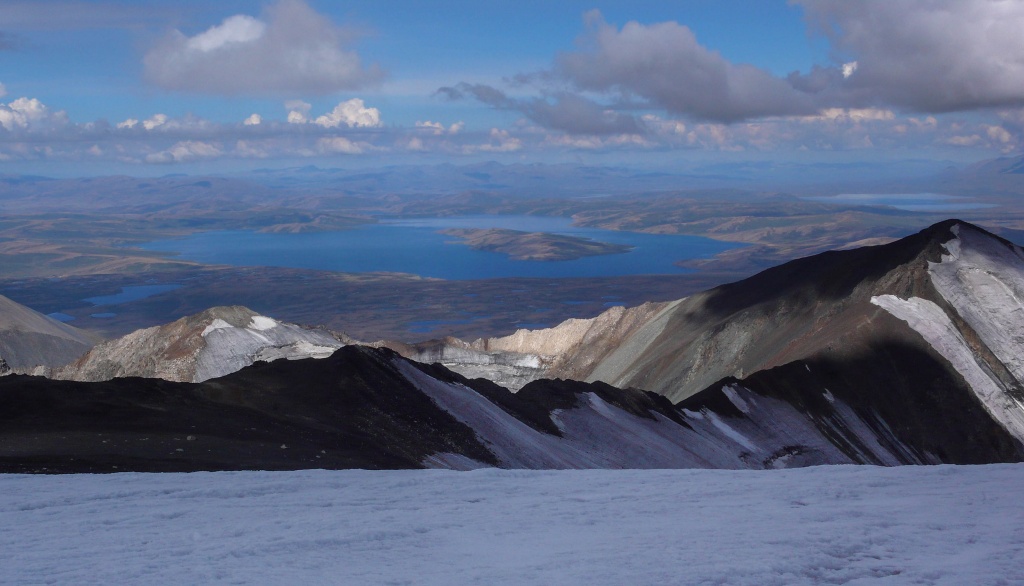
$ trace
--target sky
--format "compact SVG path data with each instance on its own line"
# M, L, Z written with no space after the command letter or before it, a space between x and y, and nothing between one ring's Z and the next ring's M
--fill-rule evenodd
M1024 143L1024 0L839 0L539 1L332 1L6 0L0 3L0 173L83 174L125 173L138 175L315 165L345 167L493 160L504 162L576 162L670 169L692 161L856 162L925 159L966 162L1021 153Z

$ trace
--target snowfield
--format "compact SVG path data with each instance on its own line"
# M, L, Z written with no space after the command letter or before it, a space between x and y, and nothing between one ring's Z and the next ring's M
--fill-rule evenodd
M672 471L356 471L247 472L41 476L0 475L0 582L7 584L630 584L1014 584L1024 583L1024 512L1019 490L1024 483L1024 465L886 467L834 466L775 471L676 470Z

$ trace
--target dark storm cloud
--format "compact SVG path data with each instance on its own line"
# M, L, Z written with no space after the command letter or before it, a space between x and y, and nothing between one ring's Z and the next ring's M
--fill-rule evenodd
M703 46L690 28L677 22L608 24L596 10L584 16L588 28L578 41L579 49L557 56L551 70L512 76L518 87L534 85L544 98L510 99L497 88L473 86L446 88L451 97L470 96L495 107L520 111L539 124L572 133L630 132L627 127L639 125L633 117L616 118L611 112L624 103L662 111L694 121L729 123L776 117L806 116L837 108L890 108L909 113L940 113L1024 106L1024 1L1014 0L791 0L804 8L810 28L830 40L832 51L831 63L814 65L810 70L779 77L753 65L732 63L711 48ZM614 104L603 108L598 101Z
M853 2L842 0L792 0L805 9L810 24L830 40L837 62L857 62L857 68L840 84L835 83L821 96L834 101L866 105L887 105L920 112L944 112L970 110L994 106L1024 106L1024 2L1013 0L865 0Z
M605 22L598 13L589 13L587 19L590 28L582 40L583 50L561 55L556 61L555 72L581 90L620 93L639 97L673 114L683 114L699 119L728 122L763 116L805 114L815 112L814 101L785 81L751 65L737 65L699 44L695 35L688 27L670 21L648 26L631 21L620 29Z

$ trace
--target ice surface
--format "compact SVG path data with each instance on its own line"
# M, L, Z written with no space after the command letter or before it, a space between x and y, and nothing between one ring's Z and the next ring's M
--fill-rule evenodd
M205 337L210 333L217 330L222 329L235 327L230 324L222 319L216 318L208 325L204 329L201 335Z
M1024 284L1024 254L1017 246L1008 246L989 236L964 227L953 232L958 236L945 244L948 255L943 255L941 263L932 263L929 267L930 276L936 289L978 335L985 344L1007 368L1018 382L1024 382Z
M904 300L892 295L884 295L871 298L872 303L881 307L896 317L904 321L917 332L944 358L960 373L988 412L1011 434L1019 440L1024 441L1024 409L1014 400L976 359L973 351L951 320L938 305L928 300L914 297Z
M257 360L274 360L284 358L292 359L309 357L320 358L328 356L343 344L327 333L319 330L309 330L293 324L281 323L263 316L254 316L246 328L235 327L217 318L203 333L206 344L197 355L193 382L200 382L235 372ZM219 321L225 325L213 328Z
M525 585L545 584L614 585L721 584L735 585L848 584L1024 584L1024 520L1018 498L1024 475L1023 465L882 468L842 466L776 471L435 471L331 471L45 476L0 475L0 582L7 584L450 584Z
M248 328L258 330L268 330L277 326L278 322L275 320L265 316L257 315L252 317L251 322L248 326Z

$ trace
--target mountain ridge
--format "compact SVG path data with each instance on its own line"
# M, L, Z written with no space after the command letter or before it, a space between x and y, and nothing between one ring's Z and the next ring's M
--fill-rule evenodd
M143 349L137 367L188 357L190 380L198 379L201 345L214 341L218 374L198 383L127 377L89 383L18 377L0 379L0 401L6 401L0 469L16 471L105 471L107 466L144 470L318 467L570 468L665 467L768 468L847 463L883 465L1024 461L1024 250L969 224L951 219L895 243L798 259L745 280L672 302L613 308L595 318L570 320L556 327L472 342L450 339L421 344L382 343L360 347L334 336L338 347L316 361L295 353L309 332L238 307L216 308L97 348ZM143 446L150 428L162 430L161 443ZM196 454L188 437L204 438Z
M11 369L18 372L32 372L38 368L50 368L62 365L76 358L100 340L97 336L56 320L0 295L0 356Z

